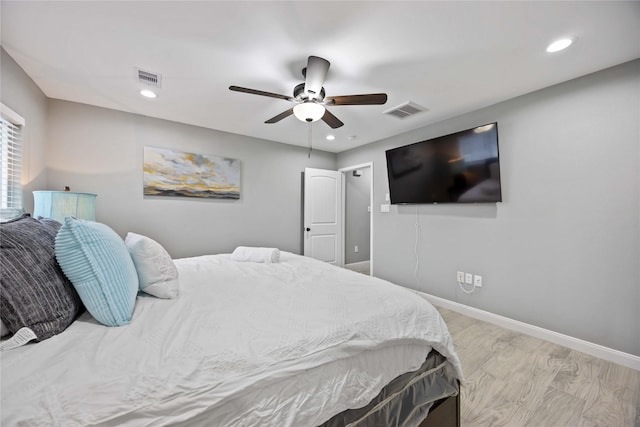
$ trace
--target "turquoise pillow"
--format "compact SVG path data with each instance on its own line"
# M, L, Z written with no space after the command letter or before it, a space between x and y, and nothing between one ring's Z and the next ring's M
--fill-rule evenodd
M59 265L76 290L86 308L97 321L107 326L119 326L128 324L132 316L138 290L138 276L129 252L122 239L107 225L96 222L66 217L55 239L55 254Z

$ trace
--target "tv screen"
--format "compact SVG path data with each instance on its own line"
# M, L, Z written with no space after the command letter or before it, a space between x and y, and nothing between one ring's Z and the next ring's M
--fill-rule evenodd
M501 188L498 146L498 135L497 122L485 125L386 151L387 167L391 204L469 203L488 203L501 201Z

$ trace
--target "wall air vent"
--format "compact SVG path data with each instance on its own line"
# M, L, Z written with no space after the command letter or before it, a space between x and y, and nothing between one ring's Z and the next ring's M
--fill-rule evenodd
M383 112L383 113L399 118L405 118L423 112L428 111L428 109L424 107L418 105L410 101L404 103Z
M147 85L156 87L160 88L161 86L162 77L160 74L142 70L143 69L136 69L137 73L137 77L138 81Z

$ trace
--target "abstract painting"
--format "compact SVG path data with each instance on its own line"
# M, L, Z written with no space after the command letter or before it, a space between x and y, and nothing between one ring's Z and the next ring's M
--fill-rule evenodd
M144 195L153 196L170 196L223 199L240 199L240 160L208 155L191 153L160 148L144 147L143 186Z

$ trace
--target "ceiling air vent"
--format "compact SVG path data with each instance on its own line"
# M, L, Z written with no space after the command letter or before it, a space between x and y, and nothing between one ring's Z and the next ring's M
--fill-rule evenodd
M414 103L409 101L385 111L383 113L399 118L405 118L416 114L422 112L429 110Z
M145 84L156 87L161 87L161 82L162 78L160 74L150 72L139 69L137 69L137 73L138 81Z

